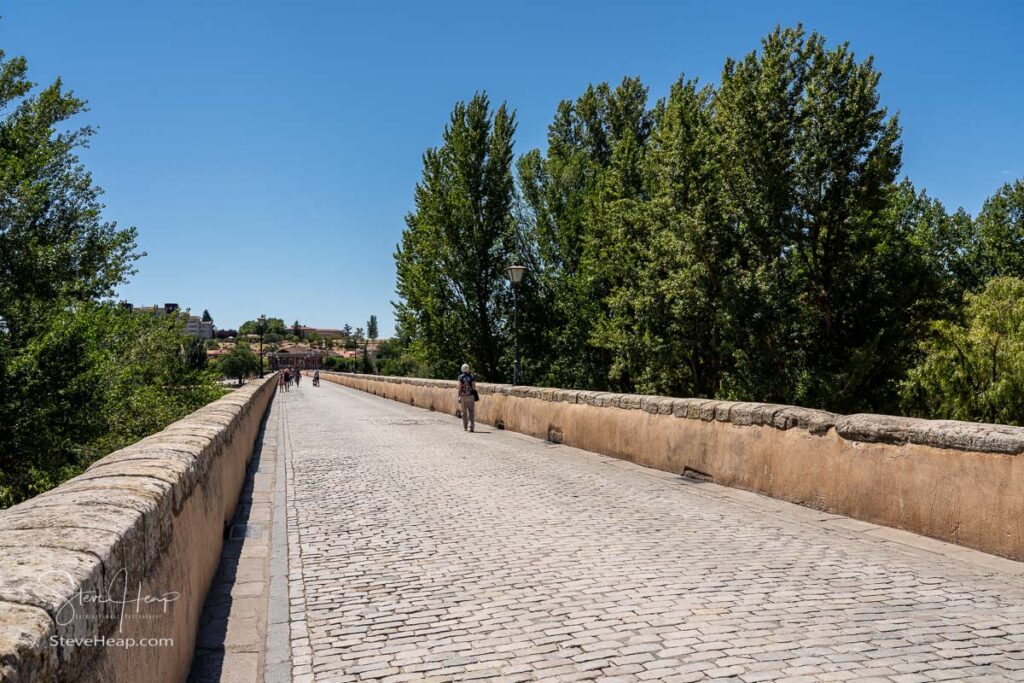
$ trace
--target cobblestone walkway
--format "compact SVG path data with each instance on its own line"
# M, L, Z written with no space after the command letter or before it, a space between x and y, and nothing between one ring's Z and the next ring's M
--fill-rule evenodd
M330 384L314 389L307 380L300 390L278 396L286 442L293 680L297 681L602 680L606 681L815 680L1024 680L1024 582L1019 564L712 485L687 483L676 476L483 426L474 434L464 433L454 417L417 409Z

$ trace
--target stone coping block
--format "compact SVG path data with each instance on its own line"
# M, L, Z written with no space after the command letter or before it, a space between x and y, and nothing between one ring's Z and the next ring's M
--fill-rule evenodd
M235 507L261 421L275 390L273 378L253 381L154 434L96 461L83 474L31 499L0 512L0 680L13 682L74 680L138 681L143 670L147 681L181 681L187 676L201 609L221 554L223 530ZM138 646L142 638L164 641L163 646Z

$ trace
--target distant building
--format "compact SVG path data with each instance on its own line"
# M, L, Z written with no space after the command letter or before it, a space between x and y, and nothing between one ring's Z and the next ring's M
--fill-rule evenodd
M212 339L214 335L214 329L212 321L204 321L198 316L189 315L185 324L185 331L188 335L202 339Z
M323 367L324 351L301 346L286 346L277 351L266 354L269 360L270 368L274 370L285 368L316 369Z
M192 316L185 311L185 333L190 336L197 337L201 339L213 339L215 330L212 322L203 320L198 316ZM164 315L181 314L179 303L166 303L161 306L155 304L151 306L136 306L128 302L121 302L120 306L127 311L138 314Z
M302 337L307 337L312 334L314 334L322 338L330 339L333 338L341 338L345 336L344 331L340 329L328 328L317 328L305 326L300 326L299 330L300 330Z

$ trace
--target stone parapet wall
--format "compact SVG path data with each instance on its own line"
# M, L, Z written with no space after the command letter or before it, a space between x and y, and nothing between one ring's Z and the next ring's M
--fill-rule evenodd
M483 423L707 481L748 490L833 513L906 530L1024 561L1024 460L1024 428L864 414L846 416L792 406L609 393L480 383L476 418ZM457 407L454 381L321 372L323 379L419 407L452 414Z
M141 441L98 460L87 471L52 490L0 512L0 681L23 683L31 681L184 681L188 674L201 610L221 556L225 526L233 515L264 414L274 394L275 376L256 380Z

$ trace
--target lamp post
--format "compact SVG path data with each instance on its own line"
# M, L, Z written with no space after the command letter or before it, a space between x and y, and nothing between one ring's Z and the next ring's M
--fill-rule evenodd
M260 349L260 370L259 375L261 379L264 377L264 360L263 343L266 324L267 320L265 314L260 316L258 329L259 333Z
M526 269L523 265L511 265L506 269L506 273L511 283L512 288L514 312L513 328L514 344L514 361L513 386L519 385L521 380L520 367L520 358L518 340L518 303L517 288L522 279Z

